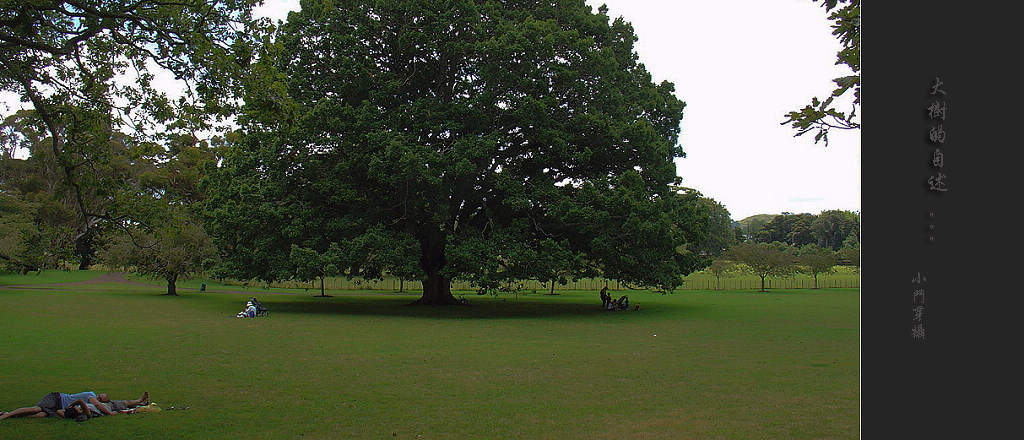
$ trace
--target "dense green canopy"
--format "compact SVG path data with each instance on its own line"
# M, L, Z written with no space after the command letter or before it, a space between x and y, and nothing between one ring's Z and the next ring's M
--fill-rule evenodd
M604 7L595 13L581 0L545 1L402 0L390 1L303 0L301 11L292 13L263 57L263 84L246 92L248 106L241 135L210 182L209 211L215 236L232 274L271 280L294 276L293 246L338 255L333 266L348 276L374 276L393 270L418 273L424 281L423 304L454 303L449 282L464 278L486 289L513 279L553 279L567 273L579 276L596 273L639 286L670 289L680 284L680 276L703 267L701 218L708 218L713 207L695 200L700 194L679 192L669 186L679 182L673 160L684 155L677 141L684 103L675 97L671 83L655 84L632 48L636 38L630 25L621 19L610 20ZM418 271L409 271L409 259L418 263Z

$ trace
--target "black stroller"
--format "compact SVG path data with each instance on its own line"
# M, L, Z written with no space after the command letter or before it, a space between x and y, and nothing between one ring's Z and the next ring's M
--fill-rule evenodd
M264 306L254 297L250 297L249 299L253 304L255 306L256 310L255 316L259 317L260 316L267 317L269 310Z

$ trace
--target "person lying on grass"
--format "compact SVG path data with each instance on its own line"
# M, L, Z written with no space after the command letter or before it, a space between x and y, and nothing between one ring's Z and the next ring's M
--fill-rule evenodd
M89 398L89 404L82 399L78 399L73 402L64 410L60 410L56 411L58 416L63 418L74 419L79 422L84 421L90 418L108 415L115 415L128 412L128 408L135 408L139 403L148 402L148 392L141 398L133 401L121 400L113 401L106 399L106 403L102 402L96 397Z
M105 415L113 415L118 413L110 411L102 402L98 405L88 404L82 399L78 399L73 402L65 409L56 411L58 416L62 418L74 419L77 421L83 421L93 417L97 417ZM104 408L103 412L98 408Z
M107 394L103 393L97 394L91 391L72 394L54 392L47 394L34 406L18 408L9 412L0 412L0 420L15 417L27 417L31 418L48 417L63 417L58 412L66 409L78 400L89 403L104 405L105 408L117 411L140 405L149 404L149 396L147 391L139 399L129 400L110 400Z
M125 411L140 406L149 405L149 396L148 392L144 392L141 398L130 400L113 400L109 399L108 395L104 393L99 394L94 398L90 398L89 402L95 405L104 405L113 411Z

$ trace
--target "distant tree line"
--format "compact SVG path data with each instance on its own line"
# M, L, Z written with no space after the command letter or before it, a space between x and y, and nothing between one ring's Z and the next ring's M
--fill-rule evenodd
M765 291L765 279L775 277L786 277L801 273L813 276L817 288L818 275L832 273L837 265L860 267L860 213L838 210L827 210L818 215L785 213L771 217L762 215L750 217L734 224L735 241L714 260L707 270L718 281L734 272L744 272L756 275L761 279L761 291Z
M742 236L742 241L761 243L781 242L798 247L811 244L839 251L845 247L855 247L860 241L860 213L840 210L826 210L817 215L806 213L799 214L787 213L776 215L766 222L763 216L756 216L749 219L745 227L741 227L738 223L734 225Z

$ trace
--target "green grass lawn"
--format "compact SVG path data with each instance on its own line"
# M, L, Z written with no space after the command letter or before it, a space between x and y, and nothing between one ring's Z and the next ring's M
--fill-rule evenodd
M746 291L686 291L664 296L647 292L612 292L615 297L626 293L643 311L603 312L596 292L564 292L560 295L482 296L466 294L470 307L409 307L417 295L382 292L331 292L332 298L314 298L315 292L285 293L253 287L248 294L206 293L183 289L179 297L162 296L159 282L152 289L112 283L29 289L0 289L0 411L31 405L48 392L104 391L117 398L136 398L145 390L162 408L190 406L189 410L104 417L81 423L50 419L11 419L0 421L0 439L108 439L138 437L157 439L629 439L855 439L859 433L859 290L853 289ZM271 310L268 318L235 319L248 296L255 296ZM9 276L0 276L0 285L27 284Z
M94 271L75 271L48 270L37 272L31 272L27 275L20 275L10 272L0 271L0 286L9 285L30 285L41 284L68 283L92 280L100 276L104 272Z

